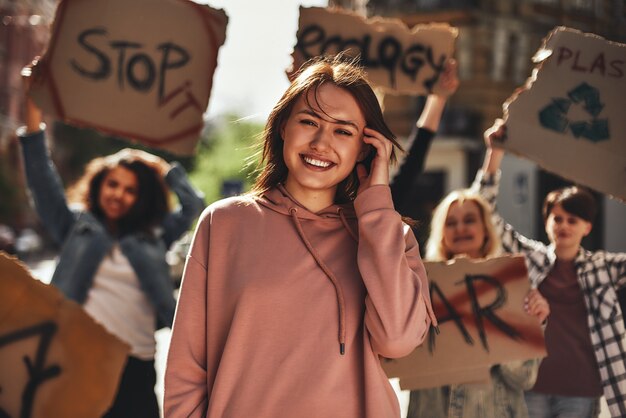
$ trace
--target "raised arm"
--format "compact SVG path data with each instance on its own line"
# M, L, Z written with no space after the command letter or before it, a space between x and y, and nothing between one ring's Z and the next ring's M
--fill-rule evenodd
M26 126L18 130L24 161L24 165L27 183L33 199L36 210L42 222L54 240L61 245L75 220L75 216L68 207L63 185L56 169L50 157L45 141L44 126L42 122L42 112L28 96L26 96Z
M482 168L477 174L476 178L471 188L482 196L490 205L492 213L492 221L498 234L501 238L503 247L506 252L515 253L524 253L527 257L527 261L532 264L538 261L528 256L537 251L544 252L546 248L545 244L539 241L532 240L520 234L509 224L504 221L497 211L496 201L499 188L500 172L500 167L504 154L504 150L496 145L502 143L506 137L506 126L502 120L497 119L492 127L485 131L484 137L487 148Z
M414 181L423 171L424 163L433 138L437 130L448 98L455 93L459 85L459 81L457 77L457 63L452 59L447 62L444 70L435 87L436 94L432 94L428 96L423 110L408 139L409 148L406 156L390 184L395 209L402 212L407 196Z
M205 206L204 195L193 187L189 181L185 171L178 163L173 163L170 169L165 176L165 180L169 187L177 195L180 205L176 210L167 215L163 222L164 232L164 239L168 247L185 232L188 230L193 222L199 215Z

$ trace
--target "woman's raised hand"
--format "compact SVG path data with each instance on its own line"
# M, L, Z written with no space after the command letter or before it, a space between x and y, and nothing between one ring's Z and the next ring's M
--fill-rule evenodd
M543 324L545 320L546 320L550 313L550 309L549 305L547 301L540 293L537 289L531 289L524 300L524 307L526 312L530 315L535 316L538 320L540 324Z
M151 167L155 170L163 177L168 173L171 168L170 164L162 158L142 150L137 149L125 148L114 155L120 158L125 158L136 159L141 161Z
M499 170L504 154L504 149L496 145L503 143L506 138L506 123L501 119L496 119L493 125L484 132L484 139L487 149L482 169L484 173L490 174L494 174Z
M29 93L32 86L39 82L41 75L37 66L38 60L36 57L31 63L27 65L21 70L21 74L24 91L25 109L25 115L26 133L38 132L41 128L41 124L43 121L43 115L41 110L30 97Z
M369 152L376 152L371 165L369 174L363 164L357 163L357 173L360 184L357 193L358 194L373 185L389 185L389 165L393 147L392 142L377 131L366 127L364 131L363 141L374 149Z
M444 69L433 89L433 94L434 94L446 99L453 95L459 87L460 83L457 73L459 73L457 69L458 65L455 59L451 58L446 61Z
M503 119L496 119L493 125L484 132L484 138L485 144L488 149L499 148L499 145L505 141L507 131L506 124Z

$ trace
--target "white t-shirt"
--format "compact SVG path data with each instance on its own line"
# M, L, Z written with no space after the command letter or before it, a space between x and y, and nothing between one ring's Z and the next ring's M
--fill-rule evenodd
M84 307L88 314L107 329L111 333L131 346L131 355L144 360L150 360L154 358L156 347L154 333L156 329L156 316L154 308L140 286L139 281L127 258L121 252L118 245L114 245L110 254L103 259L96 273L93 285L89 291Z

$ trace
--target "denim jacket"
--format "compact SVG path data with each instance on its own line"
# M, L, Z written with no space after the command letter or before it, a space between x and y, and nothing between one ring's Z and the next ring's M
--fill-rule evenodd
M57 266L51 281L65 296L81 304L85 302L99 266L115 242L115 238L110 235L104 225L90 212L71 209L67 203L62 183L46 148L44 130L24 135L17 131L21 141L27 180L39 217L51 236L61 247ZM165 256L169 246L185 232L204 207L203 197L190 184L182 167L175 162L165 177L165 181L178 197L181 205L177 210L168 214L154 236L140 232L127 235L118 240L121 251L125 255L137 276L141 287L154 307L157 314L158 327L171 327L176 304L173 294L174 289Z
M420 417L429 418L529 418L524 398L524 391L531 389L536 380L540 359L533 359L525 361L516 361L491 367L491 382L486 384L467 384L412 391L410 400L408 418Z

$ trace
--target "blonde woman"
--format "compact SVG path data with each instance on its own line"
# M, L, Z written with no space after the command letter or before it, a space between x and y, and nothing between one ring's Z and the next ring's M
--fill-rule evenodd
M491 369L491 383L484 385L473 384L456 385L411 392L408 417L426 417L432 418L455 417L473 418L496 417L529 417L524 400L524 391L532 387L537 375L539 360L530 360L497 365ZM434 210L431 222L431 232L426 245L426 261L445 261L460 257L476 259L494 257L503 253L501 243L491 220L491 211L487 202L472 189L455 190L447 195ZM537 290L531 290L528 295L525 306L527 313L536 317L541 324L549 314L549 307L546 301Z

